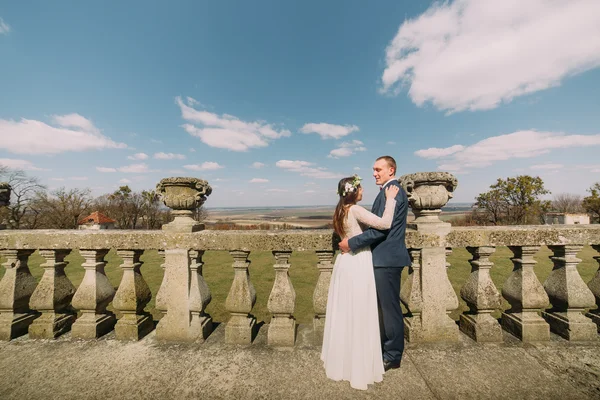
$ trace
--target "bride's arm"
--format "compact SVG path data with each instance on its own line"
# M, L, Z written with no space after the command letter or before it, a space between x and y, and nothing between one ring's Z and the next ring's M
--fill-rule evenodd
M384 213L383 213L382 217L378 217L378 216L368 211L364 208L360 206L356 205L352 206L351 210L358 221L373 228L381 230L388 230L391 226L393 217L396 204L396 200L393 198L391 198L386 200Z

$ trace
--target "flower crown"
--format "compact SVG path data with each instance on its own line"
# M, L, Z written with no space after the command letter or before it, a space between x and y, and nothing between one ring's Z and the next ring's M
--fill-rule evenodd
M352 181L350 182L346 182L341 193L339 191L336 193L342 197L345 197L348 193L352 193L356 191L356 190L360 185L362 178L355 174Z

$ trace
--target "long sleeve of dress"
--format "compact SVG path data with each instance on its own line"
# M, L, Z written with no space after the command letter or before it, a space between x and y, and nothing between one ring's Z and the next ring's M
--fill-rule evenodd
M396 202L397 201L393 198L386 200L384 213L381 218L362 207L357 205L353 205L350 210L358 221L373 228L381 230L385 230L390 228L392 223Z

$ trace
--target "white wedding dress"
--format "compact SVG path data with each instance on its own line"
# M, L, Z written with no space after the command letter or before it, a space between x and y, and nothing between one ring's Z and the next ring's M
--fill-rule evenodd
M348 380L352 388L366 390L368 384L382 381L384 371L382 355L378 310L372 257L370 247L354 253L339 254L335 261L328 294L324 335L321 356L327 377L335 381ZM384 215L380 218L358 205L350 206L345 226L346 237L350 238L363 232L363 227L368 226L378 229L390 229L396 201L391 199L386 201Z

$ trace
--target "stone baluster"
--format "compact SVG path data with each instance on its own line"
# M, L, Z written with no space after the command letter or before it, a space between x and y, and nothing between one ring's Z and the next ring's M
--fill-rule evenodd
M115 291L105 274L104 268L106 264L104 258L109 251L108 249L95 250L81 249L80 254L84 257L85 261L82 265L85 270L85 275L74 296L72 302L73 307L81 311L82 313L72 326L72 337L76 338L87 339L97 338L111 331L114 327L116 320L115 315L105 309L108 305L115 295Z
M71 306L71 302L76 290L72 283L65 274L64 270L68 263L64 259L71 251L70 249L50 250L39 250L40 255L45 258L46 262L40 266L44 269L44 273L37 287L33 293L29 303L31 308L41 313L41 316L34 321L29 327L29 337L33 339L53 339L70 330L72 325L75 320L75 314Z
M276 261L274 265L275 273L275 278L272 290L268 300L268 309L272 316L268 330L268 345L293 346L295 342L295 338L296 322L293 316L295 305L295 292L288 273L290 266L289 261L292 251L272 251Z
M411 266L409 266L408 278L401 288L400 299L408 311L408 315L405 319L405 336L408 341L420 341L418 336L421 326L422 297L421 280L421 249L412 248L408 251L411 258Z
M189 253L191 258L190 267L191 272L190 291L190 309L191 313L190 334L200 342L202 342L209 336L213 329L212 318L205 311L212 298L210 290L203 276L203 263L202 258L205 252L204 250L191 250Z
M539 250L540 246L509 246L514 256L511 260L514 266L513 271L504 284L502 290L502 294L512 307L502 313L501 322L502 328L524 342L545 341L550 339L549 325L539 316L539 312L549 306L549 299L534 271L535 261L534 256Z
M155 308L161 312L163 316L167 314L167 302L166 297L168 281L167 282L168 275L165 268L166 265L165 260L165 249L159 249L158 252L159 257L163 260L160 266L163 271L163 279L160 286L156 296L155 303Z
M197 339L192 333L191 326L190 282L191 282L190 258L188 249L166 249L164 253L165 255L165 273L162 288L166 305L166 314L159 322L157 326L156 333L157 338L162 341L193 341ZM164 282L168 282L167 286Z
M0 253L7 261L3 264L5 269L5 273L0 283L0 340L10 340L16 337L26 334L30 325L37 316L36 313L29 309L29 301L37 285L37 281L31 274L28 267L28 258L35 250L24 250L2 249Z
M250 313L256 301L256 292L250 280L248 268L250 264L248 258L250 251L234 250L229 252L233 257L234 279L226 300L226 309L230 312L231 316L225 328L225 339L226 343L235 344L250 344L252 340L252 334L256 325L256 319Z
M445 249L446 257L446 272L445 276L446 296L446 313L449 319L451 320L450 314L459 307L459 301L455 291L449 279L448 271L451 266L451 264L448 260L449 255L452 253L452 248L448 247Z
M553 308L541 314L549 324L552 331L569 340L578 341L597 340L597 326L588 318L581 313L587 308L594 307L595 299L593 294L583 281L577 269L577 265L581 260L575 256L584 247L580 245L559 245L548 247L555 253L550 257L554 264L553 270L543 284Z
M599 266L594 277L592 279L588 284L588 287L594 295L597 307L596 309L589 312L585 315L589 318L597 325L598 333L600 333L600 256L592 257L597 261ZM600 245L592 245L593 249L600 253Z
M333 262L334 251L328 250L323 250L321 251L316 251L318 259L317 267L319 270L319 275L313 296L313 303L315 314L313 321L313 328L315 336L315 342L320 345L322 343L325 324L328 294L333 268Z
M471 273L461 290L461 296L465 301L470 309L469 313L460 315L460 330L478 342L500 342L503 340L502 335L502 328L496 319L491 316L491 313L501 308L502 302L501 296L493 282L490 275L490 270L494 264L488 259L494 252L496 248L489 246L484 246L480 247L466 247L473 257L469 262L472 268Z
M122 249L117 251L117 255L123 259L123 263L121 266L123 273L122 280L114 297L113 304L114 308L123 314L115 326L115 335L118 340L139 340L148 334L154 327L152 317L149 313L143 310L152 296L149 288L140 271L142 264L140 260L143 250L128 250Z

